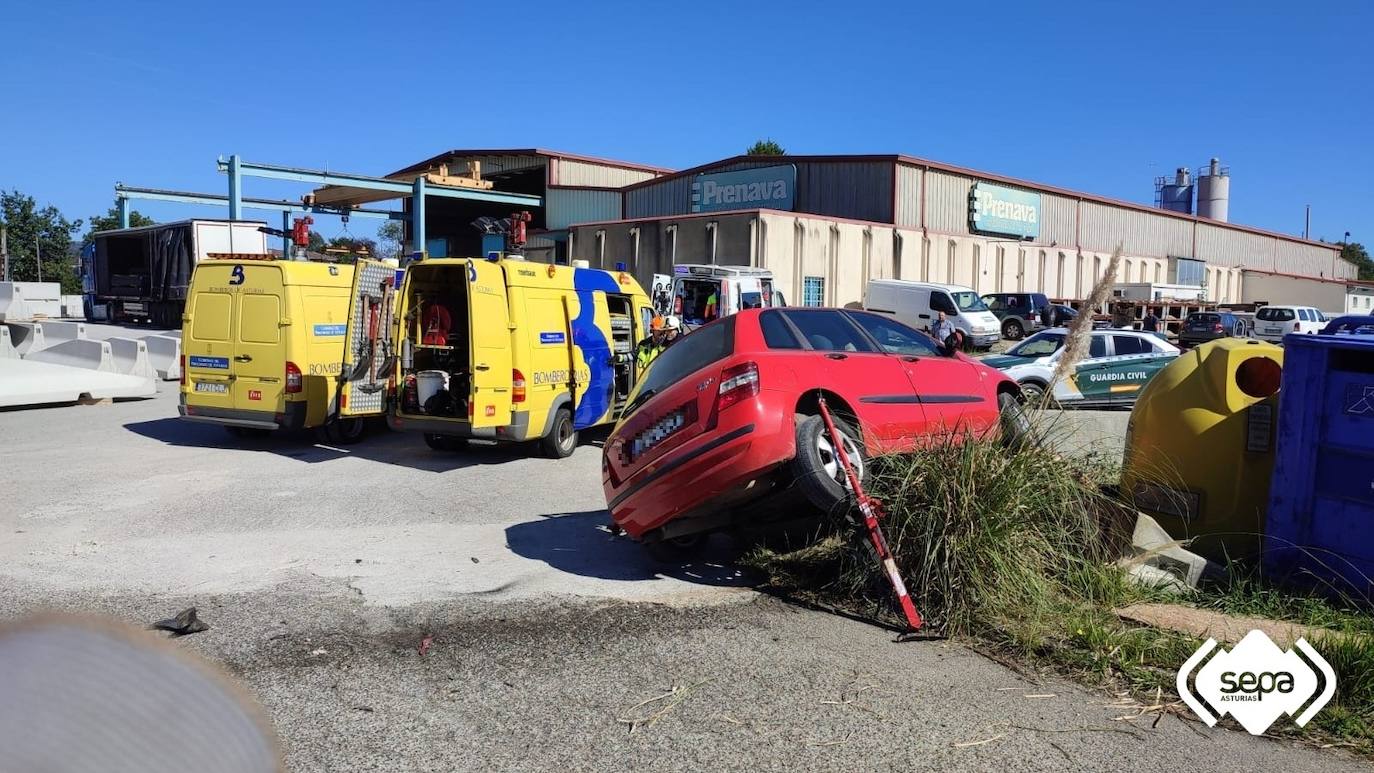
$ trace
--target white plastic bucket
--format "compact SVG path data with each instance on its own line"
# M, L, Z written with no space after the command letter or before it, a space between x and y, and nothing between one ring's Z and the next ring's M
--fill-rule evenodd
M416 375L417 395L419 404L423 406L439 391L446 388L449 374L440 370L419 371Z

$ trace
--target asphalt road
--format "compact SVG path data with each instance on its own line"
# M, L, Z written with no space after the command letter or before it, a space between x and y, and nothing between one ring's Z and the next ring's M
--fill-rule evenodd
M194 604L213 629L176 642L221 664L257 696L275 727L292 770L569 769L573 770L858 769L1246 769L1333 770L1360 767L1346 756L1201 726L1169 715L1154 729L1107 694L1058 680L1031 681L951 641L893 642L889 632L757 595L720 544L715 557L687 566L656 565L635 545L608 534L599 483L599 449L590 443L562 462L532 457L519 448L476 448L460 454L435 454L413 436L379 432L361 444L341 449L318 444L307 434L241 442L214 427L177 420L175 384L154 399L110 405L0 412L4 475L0 522L0 619L48 608L94 611L142 625ZM1065 413L1061 442L1118 454L1126 414Z

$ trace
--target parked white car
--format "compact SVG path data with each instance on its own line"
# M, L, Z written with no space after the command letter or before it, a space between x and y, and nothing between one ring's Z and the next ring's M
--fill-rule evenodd
M1067 378L1055 379L1054 375L1067 337L1067 328L1053 328L1033 335L1003 354L981 358L981 362L1001 370L1021 386L1025 401L1032 404L1039 403L1047 391L1052 393L1054 403L1063 406L1086 407L1131 406L1144 385L1181 353L1180 349L1156 334L1120 329L1092 330L1088 355L1078 363Z
M908 326L929 332L939 311L945 312L947 319L964 334L966 345L986 350L1001 339L1001 324L976 292L969 288L957 285L878 279L869 281L863 304L865 309L889 315Z
M1262 340L1275 343L1281 343L1283 336L1290 333L1307 334L1318 334L1325 326L1328 320L1324 313L1314 307L1283 305L1269 305L1256 310L1253 335Z

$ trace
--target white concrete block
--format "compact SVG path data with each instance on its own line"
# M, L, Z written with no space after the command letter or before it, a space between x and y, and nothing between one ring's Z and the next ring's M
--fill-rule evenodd
M19 359L20 355L13 345L10 334L8 325L0 325L0 359Z
M52 320L46 320L42 323L45 340L48 347L68 341L87 338L87 331L84 323Z
M168 335L150 335L141 339L146 345L150 362L160 378L171 381L180 380L181 376L181 338Z
M58 318L62 316L61 295L61 287L59 283L49 282L12 282L17 290L21 292L32 319Z
M112 373L117 373L110 344L105 341L81 339L67 341L38 351L32 351L24 355L24 359L34 361Z
M31 352L38 351L46 348L47 344L42 324L36 322L10 323L5 323L10 335L11 341L17 352L22 357Z
M115 372L128 375L132 375L150 379L158 379L158 374L151 364L148 350L144 341L125 337L110 337L105 342L110 346Z
M33 319L33 313L30 309L24 297L21 283L11 282L0 282L0 322L29 321Z
M155 396L158 382L151 379L29 360L0 359L0 407L8 407L73 402L84 399L96 400Z
M80 295L61 295L62 316L68 319L76 319L85 320L84 298Z

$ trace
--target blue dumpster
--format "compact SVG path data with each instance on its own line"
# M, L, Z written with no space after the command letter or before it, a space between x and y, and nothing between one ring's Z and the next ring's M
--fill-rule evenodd
M1329 328L1320 335L1287 335L1284 340L1285 354L1275 460L1266 524L1264 564L1272 576L1316 584L1356 598L1369 598L1374 585L1374 335L1365 334L1363 321L1341 317L1346 324Z

